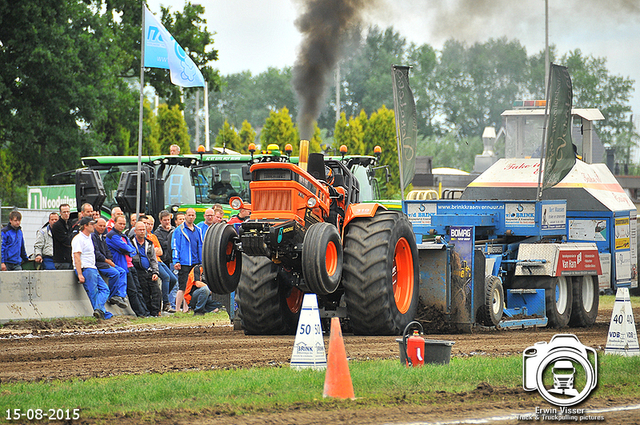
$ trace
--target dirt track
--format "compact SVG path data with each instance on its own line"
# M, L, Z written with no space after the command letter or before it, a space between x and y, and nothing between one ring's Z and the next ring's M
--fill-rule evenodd
M276 365L288 365L293 347L293 336L271 337L245 336L242 331L234 331L231 326L212 325L211 320L203 321L201 327L157 329L137 328L115 331L115 325L124 323L127 319L117 318L112 321L104 321L95 329L37 329L28 337L24 337L29 324L6 326L0 331L0 383L10 382L99 377L127 374L158 373L185 370L203 370ZM406 406L419 417L441 420L445 417L472 417L478 415L501 415L518 409L528 413L543 400L539 396L522 391L479 388L477 393L443 399L441 405L421 408ZM454 341L452 356L503 356L519 354L527 347L539 341L549 341L557 331L552 329L533 330L481 331L471 334L443 335L428 335L429 339L442 339ZM359 360L398 358L398 346L394 337L365 337L345 335L345 345L348 357ZM317 422L317 412L282 412L234 418L233 423L263 423L278 419L277 423L326 423L327 416L338 413L323 412L323 421ZM589 329L567 329L562 332L577 334L581 342L600 351L604 348L611 311L601 311L596 326ZM341 410L342 419L334 418L335 423L372 423L372 419L393 422L402 417L404 406L390 406L373 417L356 409ZM596 408L611 404L606 400L595 400L590 404ZM174 412L171 417L166 417L167 423L183 423ZM211 423L212 418L207 416L200 422L193 422L193 416L190 423ZM640 413L636 410L630 416L640 422ZM484 399L489 403L475 404L474 401ZM222 423L229 422L230 418L218 418ZM634 404L634 400L627 400L625 404ZM636 310L636 324L640 318Z
M292 352L294 336L274 336L268 337L246 336L240 331L233 331L231 326L218 326L191 328L175 328L160 330L140 330L129 332L97 331L93 334L70 333L47 335L48 331L40 331L36 337L3 340L0 358L0 379L2 383L20 381L100 377L124 374L157 373L184 370L203 370L275 365L288 365ZM477 355L500 356L519 354L527 347L539 341L548 341L557 332L548 328L535 331L487 331L471 334L449 335L429 335L430 339L442 339L454 341L452 356L468 356ZM345 345L348 357L360 360L398 358L398 345L393 337L364 337L345 335ZM583 344L599 349L605 347L608 325L603 323L589 329L572 329L567 331L577 335ZM189 364L189 358L194 358L193 363ZM324 344L328 347L328 337Z

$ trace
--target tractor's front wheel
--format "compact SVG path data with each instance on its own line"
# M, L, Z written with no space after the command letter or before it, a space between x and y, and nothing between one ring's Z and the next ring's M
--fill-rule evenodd
M341 244L340 236L336 227L330 223L322 222L311 225L305 234L302 252L302 270L305 281L311 291L319 295L325 295L333 293L337 288L340 282L343 266L343 248Z
M398 212L379 210L372 218L358 218L351 221L345 230L344 247L343 285L350 325L354 333L368 335L399 335L413 319L417 311L419 290L418 253L412 226L407 217Z
M238 305L238 315L246 334L251 335L266 335L293 334L297 326L304 293L297 288L286 284L284 279L280 278L278 274L278 266L265 257L243 255L243 263L242 274L236 293L236 301Z
M237 287L240 279L242 267L242 254L236 249L235 240L238 236L234 228L224 223L217 223L211 225L205 235L202 255L203 265L206 282L212 292L218 294L227 294L233 292Z

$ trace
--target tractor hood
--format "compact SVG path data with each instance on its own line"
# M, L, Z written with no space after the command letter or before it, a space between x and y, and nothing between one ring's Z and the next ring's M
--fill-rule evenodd
M576 164L562 181L553 187L543 191L542 200L567 199L567 210L582 211L628 211L637 209L633 203L605 164L588 164L576 159ZM474 200L536 199L540 162L538 158L529 159L500 159L486 171L468 185L463 194L461 199Z

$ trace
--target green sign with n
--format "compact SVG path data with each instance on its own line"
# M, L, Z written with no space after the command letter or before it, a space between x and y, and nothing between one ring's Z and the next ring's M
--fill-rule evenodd
M62 204L69 204L72 211L77 209L76 202L75 185L55 185L53 186L28 186L28 209L57 209Z

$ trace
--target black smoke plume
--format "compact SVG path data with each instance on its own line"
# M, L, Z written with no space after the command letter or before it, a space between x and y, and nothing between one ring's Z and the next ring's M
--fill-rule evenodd
M361 23L364 10L369 9L379 1L369 0L300 0L302 13L295 22L298 29L302 34L303 38L298 57L293 69L293 84L299 103L299 110L297 119L300 135L304 139L310 139L313 134L313 124L320 114L334 70L342 54L343 47L350 31Z

